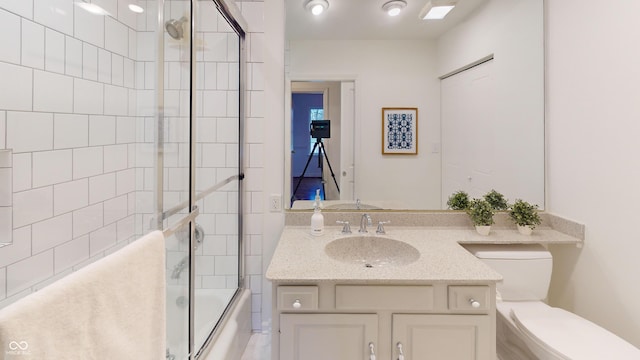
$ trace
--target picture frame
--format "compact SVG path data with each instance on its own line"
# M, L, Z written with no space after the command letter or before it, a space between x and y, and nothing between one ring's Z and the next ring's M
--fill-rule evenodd
M390 108L382 108L382 155L418 155L418 108L388 107Z

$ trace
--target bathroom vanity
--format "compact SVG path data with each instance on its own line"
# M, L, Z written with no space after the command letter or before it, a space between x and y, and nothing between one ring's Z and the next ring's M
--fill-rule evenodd
M496 359L496 285L503 277L463 248L461 244L486 243L541 243L582 245L584 227L547 214L543 215L543 224L530 236L519 235L515 227L498 217L496 227L489 236L479 236L467 222L465 214L416 213L375 213L397 225L388 227L385 235L376 235L374 228L364 235L354 228L351 234L341 234L341 227L327 227L323 236L310 236L308 226L290 225L308 220L308 213L290 214L266 274L273 286L272 319L272 360L379 359L407 360L422 359L475 360ZM346 219L356 224L362 213L328 213L327 224ZM573 236L554 229L550 225L579 229Z
M286 227L283 233L266 275L273 283L273 330L272 359L288 360L341 359L442 359L495 360L495 284L502 279L500 275L479 261L460 246L456 240L465 230L454 231L445 229L415 228L394 229L385 235L340 234L340 228L328 228L323 236L316 237L309 235L307 227ZM417 254L399 249L404 245L416 250Z

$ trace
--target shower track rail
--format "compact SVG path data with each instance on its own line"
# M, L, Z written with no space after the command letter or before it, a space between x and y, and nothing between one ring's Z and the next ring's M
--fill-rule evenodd
M199 214L199 209L196 205L193 210L186 216L179 221L168 228L163 230L162 232L165 238L167 238L173 235L183 227L187 225L191 222L195 220L195 219Z
M210 187L199 193L195 195L195 202L199 201L212 193L216 191L235 180L241 180L245 177L241 174L229 177L221 182ZM178 213L189 206L189 200L186 200L165 211L161 215L161 221L162 221ZM154 223L156 219L151 219L152 223Z

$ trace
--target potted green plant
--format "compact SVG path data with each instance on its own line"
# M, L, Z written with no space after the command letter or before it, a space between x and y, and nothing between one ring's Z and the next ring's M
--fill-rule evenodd
M468 194L464 191L457 191L450 196L447 202L448 207L453 210L466 210L469 206L470 200Z
M492 206L486 200L482 199L474 199L470 201L468 209L466 210L475 227L477 232L481 235L488 235L490 231L491 226L494 222L493 218L494 212Z
M490 204L495 211L503 211L508 209L509 205L507 201L502 194L493 189L484 195L484 199Z
M510 217L516 224L520 233L524 235L530 235L535 227L541 223L541 220L537 211L538 207L520 199L517 199L508 211Z

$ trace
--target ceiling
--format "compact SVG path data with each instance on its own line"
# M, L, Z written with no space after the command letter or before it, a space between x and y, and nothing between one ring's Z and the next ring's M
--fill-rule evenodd
M428 0L406 0L407 5L397 17L390 17L382 9L382 5L389 0L328 0L331 6L322 14L316 17L304 8L305 0L285 0L286 20L286 35L289 40L399 40L435 39L452 27L463 21L479 7L490 0L458 0L457 5L443 20L421 20L417 16Z

